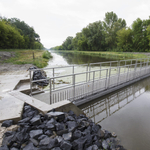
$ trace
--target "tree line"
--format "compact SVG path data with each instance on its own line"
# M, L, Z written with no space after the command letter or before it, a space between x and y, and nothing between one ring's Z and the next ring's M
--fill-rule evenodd
M118 17L114 12L106 12L105 15L104 21L97 21L93 23L91 23L86 27L81 30L81 32L76 33L76 37L68 36L66 39L63 43L63 44L59 46L53 47L50 49L61 50L69 50L88 51L114 51L135 52L133 51L145 52L150 51L150 18L145 20L140 20L142 19L138 18L132 23L131 27L127 27L125 19L119 18Z
M4 17L0 17L0 49L42 49L43 47L42 43L40 41L40 36L35 32L33 27L31 27L23 21L18 20L20 19L14 18L8 19Z

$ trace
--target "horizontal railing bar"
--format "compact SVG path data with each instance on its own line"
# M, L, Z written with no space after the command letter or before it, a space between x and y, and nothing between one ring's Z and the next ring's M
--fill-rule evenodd
M93 64L100 64L113 62L119 62L117 61L109 61L107 62L103 62L91 63L88 65Z
M72 74L60 76L52 77L50 79L62 78L65 77L70 76L83 74L88 73L101 71L105 70L109 70L107 69L99 69L101 70L88 71L85 72Z
M88 67L88 64L82 64L76 65L77 64L73 65L65 66L53 67L47 68L39 69L41 68L36 69L32 69L31 71L44 70L52 69L65 68L73 67L80 66L86 66L87 65Z

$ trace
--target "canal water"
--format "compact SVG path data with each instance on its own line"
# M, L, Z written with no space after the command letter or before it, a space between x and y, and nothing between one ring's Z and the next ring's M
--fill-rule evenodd
M85 113L90 118L96 123L100 124L104 128L111 132L115 132L117 135L121 145L122 145L128 150L150 150L149 138L150 140L150 116L149 118L150 110L150 78L145 78L147 79L142 80L124 88L100 98L93 100L93 101L80 106L79 106ZM58 54L52 52L53 58L49 63L48 67L58 67L69 66L73 64L80 64L109 61L114 61L114 59L102 58L94 56L84 55L80 55L64 53ZM56 72L59 76L70 72L66 68L62 68ZM78 67L78 71L82 71L86 68L82 67ZM98 66L93 66L96 67Z

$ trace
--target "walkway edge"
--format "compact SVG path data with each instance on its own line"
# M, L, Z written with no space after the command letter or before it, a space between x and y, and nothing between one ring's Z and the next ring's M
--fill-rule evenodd
M104 91L99 92L92 95L84 98L82 99L77 100L73 102L76 106L79 106L94 99L99 98L106 95L106 94L110 94L110 93L122 88L129 85L133 83L141 80L150 76L150 74L148 74L142 77L140 77L138 78L133 80L126 83L121 84L117 86L115 86L111 88Z
M40 111L40 112L45 113L49 112L50 110L55 109L56 111L60 111L67 112L70 110L74 111L76 115L83 114L84 114L82 110L81 110L71 102L68 100L61 101L50 105L45 103L46 102L43 102L34 98L24 94L18 91L11 91L13 92L9 92L9 94L22 101L32 106Z

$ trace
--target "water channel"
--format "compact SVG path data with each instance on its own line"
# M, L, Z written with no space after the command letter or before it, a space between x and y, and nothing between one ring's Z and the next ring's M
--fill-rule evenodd
M96 123L100 124L104 128L111 132L115 132L120 140L122 145L129 150L149 150L150 148L149 142L150 136L150 127L149 129L150 121L149 117L150 109L150 78L145 78L147 79L142 80L124 88L103 97L94 100L79 107L81 109ZM62 53L53 53L52 51L53 59L49 63L49 65L45 68L52 67L58 67L69 66L73 64L77 64L77 65L81 64L99 62L110 61L114 61L114 58L102 58L94 56L74 54ZM62 68L55 72L59 75L63 75L69 73L69 69L64 69ZM85 66L78 67L77 72L85 71ZM97 65L93 67L98 67Z

